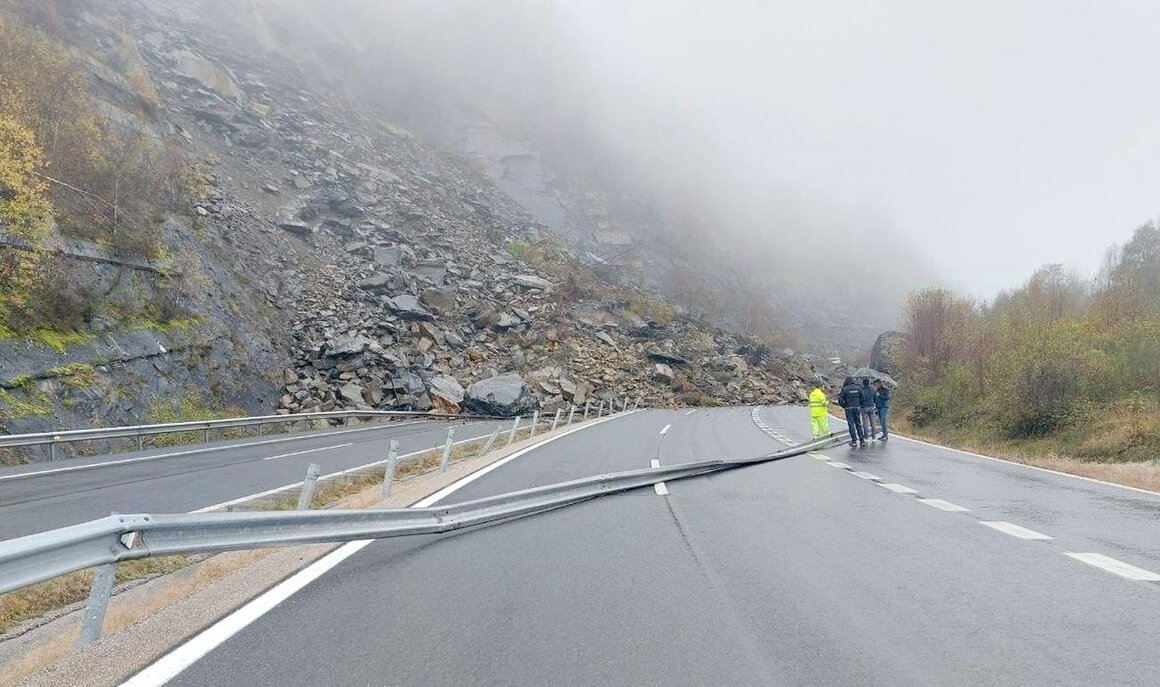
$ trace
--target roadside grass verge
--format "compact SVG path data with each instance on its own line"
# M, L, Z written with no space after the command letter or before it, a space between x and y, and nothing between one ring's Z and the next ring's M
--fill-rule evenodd
M1091 414L1069 428L1049 436L1029 439L1003 440L982 428L972 427L943 428L939 427L917 427L907 419L904 411L890 417L891 432L921 440L1021 463L1122 485L1160 492L1160 414L1139 415Z

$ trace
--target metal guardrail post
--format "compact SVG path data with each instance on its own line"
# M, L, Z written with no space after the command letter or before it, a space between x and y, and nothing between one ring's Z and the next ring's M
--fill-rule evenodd
M570 402L570 407L567 421L567 425L572 425L575 413L575 405Z
M539 419L539 410L534 410L533 417L530 430L530 438L534 438L535 436Z
M455 429L453 427L448 429L445 445L444 444L440 465L440 473L446 472L447 469L454 440Z
M597 419L600 419L603 415L603 410L605 405L605 401L601 400L598 410L597 417Z
M50 461L55 461L56 457L56 442L54 438L49 444L49 457Z
M300 492L297 510L309 510L312 502L318 478L321 473L320 466L311 462L308 466L302 488Z
M143 450L144 436L143 432L138 431L136 435L137 441L137 450Z
M551 427L549 431L555 431L558 425L562 412L562 408L558 408L555 414Z
M391 440L389 444L387 463L384 476L384 481L382 487L382 493L384 497L390 497L397 468L397 461L399 446L398 440Z
M629 399L625 396L621 412L626 412L628 407Z
M203 431L203 443L209 443L210 428L207 426Z
M78 650L83 649L96 641L100 639L103 625L115 578L117 563L112 563L98 566L92 585L87 606L85 610L76 644Z
M485 444L479 455L482 456L490 452L498 437L501 431L501 428L497 427Z
M634 404L634 411L639 410L641 398L638 396Z
M511 429L509 433L507 443L506 445L510 446L514 441L519 424L521 418L517 416L514 421Z
M258 438L263 436L263 431L264 425L260 421L257 425L257 434Z
M589 417L590 405L590 401L586 401L584 409L583 421L587 421Z

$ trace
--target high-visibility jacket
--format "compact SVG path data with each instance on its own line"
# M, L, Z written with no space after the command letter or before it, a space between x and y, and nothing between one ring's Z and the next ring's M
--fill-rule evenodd
M828 411L828 401L824 392L820 388L816 388L809 394L809 404L811 417L821 417L826 415Z

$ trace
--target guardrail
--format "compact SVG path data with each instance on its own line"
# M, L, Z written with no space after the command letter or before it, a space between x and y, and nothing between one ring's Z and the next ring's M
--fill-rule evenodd
M93 521L0 542L0 594L83 569L147 557L164 556L441 533L534 514L602 496L719 471L790 458L839 444L844 438L833 435L760 457L712 460L606 474L468 501L444 507L347 511L269 511L228 513L115 515Z
M49 446L49 461L56 459L56 449L59 444L84 441L97 441L123 439L136 439L136 450L143 450L146 437L202 431L202 442L209 443L211 431L247 427L256 427L258 436L262 436L264 427L271 425L290 425L300 422L308 424L313 421L332 420L342 420L344 425L356 418L378 419L410 417L451 420L497 419L491 416L411 411L332 411L327 412L261 416L106 428L83 429L16 435L0 435L0 449L20 448L35 446ZM584 411L586 419L591 405L586 402ZM624 409L628 408L628 399L624 399ZM601 414L605 404L601 401Z

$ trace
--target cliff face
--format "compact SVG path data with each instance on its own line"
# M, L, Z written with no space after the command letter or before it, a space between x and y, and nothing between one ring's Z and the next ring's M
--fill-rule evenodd
M423 141L318 72L270 48L260 26L215 21L198 2L175 9L163 3L136 1L67 15L71 52L90 72L91 91L113 120L179 152L197 173L187 205L155 219L163 249L149 258L128 257L97 235L84 240L60 234L42 249L62 278L61 287L89 307L81 325L64 333L12 336L0 341L0 427L8 432L173 419L193 413L300 412L338 408L487 408L495 413L584 402L640 400L646 404L779 402L800 399L815 378L808 360L703 324L654 296L606 279L584 250L563 240L478 166ZM515 372L498 383L512 391L513 406L487 405L487 378ZM132 44L141 62L130 76L104 46ZM14 239L0 250L24 250Z

